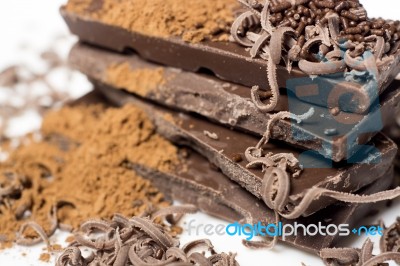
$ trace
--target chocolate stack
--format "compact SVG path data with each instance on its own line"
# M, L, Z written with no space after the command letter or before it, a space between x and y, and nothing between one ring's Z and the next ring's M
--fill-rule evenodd
M389 123L400 99L400 83L393 79L400 70L400 22L369 18L359 1L323 0L270 1L202 0L146 0L138 1L88 0L71 0L60 10L71 31L81 40L71 51L70 63L89 77L109 104L120 105L131 103L141 107L154 122L159 133L181 147L184 164L173 172L162 172L147 168L138 162L129 162L133 169L152 180L164 193L172 198L197 205L201 210L229 221L239 221L253 224L281 222L285 224L349 224L351 228L371 210L376 202L394 198L400 195L400 189L388 190L393 182L393 161L397 152L396 144L380 132L384 125ZM335 234L308 236L298 234L281 240L305 250L318 253L322 248L340 246L339 236ZM248 246L264 246L267 242L247 242Z

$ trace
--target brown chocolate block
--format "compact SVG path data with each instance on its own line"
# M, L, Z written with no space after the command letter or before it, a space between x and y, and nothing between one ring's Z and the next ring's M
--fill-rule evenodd
M245 150L249 147L254 147L258 142L258 138L244 133L238 132L200 118L161 107L139 99L123 91L114 89L106 85L97 82L96 87L114 103L118 105L133 103L141 107L155 123L160 134L178 144L189 146L207 158L212 163L221 169L223 173L246 189L258 198L262 198L261 191L261 185L265 174L259 169L246 169L247 162L244 156ZM315 186L342 192L354 192L377 180L380 175L391 167L395 155L397 151L397 146L383 134L379 134L368 144L375 149L356 155L357 163L344 162L334 163L313 153L306 153L277 141L272 141L264 146L264 150L273 154L286 153L292 153L305 168L299 178L291 178L291 186L289 202L296 206L298 201L304 197L304 193ZM333 203L333 199L322 196L311 203L302 215L308 216ZM239 155L243 160L235 159Z
M93 79L113 87L123 89L137 95L175 109L196 113L227 126L232 127L260 136L266 131L266 125L271 116L258 110L251 101L249 88L241 85L225 82L210 75L198 74L185 71L148 62L135 55L125 55L78 43L71 51L69 59L71 65ZM307 150L313 150L334 161L339 162L352 156L376 134L380 131L381 127L391 121L393 111L399 109L400 95L400 81L394 81L380 97L380 106L367 114L360 114L341 112L335 117L325 107L313 106L315 113L304 125L285 120L279 121L274 128L272 138L281 140ZM278 111L294 111L298 114L305 112L311 107L308 103L300 101L296 98L281 94ZM122 68L117 77L112 71ZM332 130L336 131L331 135Z
M111 25L89 17L75 13L68 12L62 7L61 13L72 33L78 36L81 41L93 44L119 52L135 51L144 59L193 72L205 70L214 73L218 78L250 87L256 85L268 91L269 87L266 72L268 61L258 58L252 58L244 48L235 43L224 41L220 42L206 41L198 43L188 43L177 37L164 38L148 36ZM278 64L277 75L279 87L286 88L305 101L323 106L338 107L342 110L360 113L366 112L376 99L389 85L400 70L400 54L398 50L393 58L380 72L376 83L372 80L353 78L349 80L343 73L321 76L315 79L304 73L295 66L289 74L285 66ZM309 86L316 87L316 95L308 97L301 96L305 90L309 94ZM94 0L92 4L97 3L101 5L101 0ZM334 98L334 102L328 102Z

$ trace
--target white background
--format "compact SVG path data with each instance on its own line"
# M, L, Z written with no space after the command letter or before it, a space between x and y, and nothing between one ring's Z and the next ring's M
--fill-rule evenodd
M58 11L59 6L65 2L61 0L0 0L0 69L7 67L11 64L24 62L40 70L41 66L37 58L38 51L47 49L54 39L61 35L67 35L68 31L61 18ZM301 261L308 265L322 265L321 261L315 256L303 253L280 243L275 250L271 251L262 250L254 251L243 248L240 237L224 237L199 235L190 237L186 231L180 239L183 244L191 240L201 238L210 238L218 251L231 251L239 253L237 258L241 265L301 265ZM43 251L44 246L40 245L33 248L16 247L0 252L0 265L18 266L23 265L50 265L38 261L39 256ZM367 9L371 17L381 16L385 18L400 19L399 2L394 0L361 0ZM55 81L61 88L70 90L74 98L87 92L90 86L82 76L75 74L73 85L69 85L69 88L63 88L63 82L65 78L61 73ZM17 124L11 132L15 135L19 135L25 132L40 127L40 121L37 116L28 115ZM382 218L387 224L391 224L400 213L400 202L396 201L392 208L380 213L378 218ZM186 221L195 219L195 224L205 223L218 224L223 222L203 214L187 216ZM71 37L55 47L65 58L70 47L76 39ZM53 243L61 243L68 235L59 232L51 239ZM352 246L360 247L365 239L359 238ZM26 252L26 256L21 255Z

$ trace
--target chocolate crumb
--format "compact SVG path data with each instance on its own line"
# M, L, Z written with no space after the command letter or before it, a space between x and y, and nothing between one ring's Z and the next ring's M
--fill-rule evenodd
M241 154L235 153L237 154L233 154L232 157L231 157L234 162L239 163L243 161L243 158Z
M203 134L211 139L215 140L219 140L219 138L217 134L216 133L212 133L206 130L205 131L204 129Z

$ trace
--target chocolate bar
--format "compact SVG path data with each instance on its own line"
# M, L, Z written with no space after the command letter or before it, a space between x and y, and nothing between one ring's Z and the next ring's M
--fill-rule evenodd
M133 103L145 110L157 127L159 133L173 142L191 147L204 156L212 163L216 165L224 174L245 188L258 198L263 198L262 190L264 178L264 172L260 169L250 169L246 167L248 163L245 152L249 147L253 147L259 142L257 138L207 121L203 119L161 107L141 100L134 96L123 91L114 89L104 84L95 82L97 88L113 102L118 105ZM372 141L369 149L356 155L353 162L334 163L314 153L306 152L290 147L280 142L270 142L264 146L264 150L278 158L283 154L291 154L296 158L291 161L299 160L304 169L299 177L295 177L296 170L291 171L293 178L290 179L290 191L289 202L295 206L306 196L308 191L318 187L341 192L354 192L375 181L377 177L390 168L398 147L389 139L382 134L378 134ZM332 198L321 196L309 203L298 215L308 216L335 202Z
M279 63L281 58L282 44L271 57L276 65L276 71L277 83L274 89L277 94L278 87L285 88L304 101L330 108L359 113L364 113L374 106L375 100L388 86L400 70L400 53L398 49L398 24L388 21L365 21L366 12L364 18L359 20L350 21L355 24L351 29L357 31L366 24L368 31L367 41L361 36L358 41L353 39L353 35L346 35L348 40L332 45L339 48L334 51L337 55L323 53L322 61L314 62L318 55L308 55L314 58L300 60L298 66L294 65L289 73L286 66ZM82 41L120 52L134 51L138 53L142 58L159 63L193 72L201 72L212 73L221 79L251 87L256 85L266 90L272 90L270 83L271 78L267 78L268 61L251 55L245 48L234 42L205 40L195 43L185 41L178 36L154 36L150 34L143 33L143 28L129 28L130 22L119 23L125 27L117 26L111 22L96 18L96 14L102 10L103 1L93 0L89 8L80 12L74 9L61 8L61 12L72 33L76 34ZM330 27L341 19L348 22L352 12L351 7L347 5L337 16L337 11L332 7L312 9L312 13L320 11L327 16L325 21L321 17L313 18L307 26L312 26L330 20ZM380 60L382 55L390 54L374 69L376 73L372 74L364 69L367 64L362 61L369 58L371 53ZM313 42L313 34L319 33L314 42L322 43L317 38L323 39L323 32L328 29L321 26L321 29L302 27L301 35L310 35L310 49ZM248 5L254 14L261 14L262 5L255 1L255 6ZM259 28L260 24L260 18L249 15L240 22L253 21ZM244 11L234 4L237 0L232 0L231 16ZM372 37L378 40L365 49L365 45L357 50L357 44L365 44ZM261 49L263 41L257 32L250 32L253 37L259 41L258 53ZM317 76L318 70L327 68L333 73ZM124 9L125 2L119 2L117 8ZM287 32L295 32L291 29L283 28L279 25L276 29L281 28ZM346 53L352 49L351 53L356 53L354 59ZM339 61L330 61L330 57L339 57ZM329 28L326 34L331 36L333 29ZM335 36L334 42L340 42L340 36ZM328 64L323 65L324 58L328 58ZM277 36L282 39L286 32L280 32L281 36ZM280 11L276 14L272 8L271 16L277 15ZM126 18L133 21L138 18ZM308 5L310 1L306 1L304 5ZM346 23L344 31L348 31ZM326 47L332 46L331 41ZM308 73L303 72L309 67ZM303 40L302 47L306 46ZM382 27L388 25L387 29Z
M253 224L261 223L275 223L275 213L266 207L264 203L243 189L237 184L212 167L206 159L190 149L182 148L181 153L184 163L181 168L172 173L161 172L147 167L136 162L129 162L124 167L130 167L141 175L151 180L166 196L179 201L196 205L201 211L230 222L237 222ZM298 223L306 225L322 223L322 225L333 224L348 224L351 229L374 208L375 204L349 204L337 203L309 217L304 217L294 220L281 219L282 225ZM288 236L283 243L288 244L300 249L316 254L323 248L329 247L340 246L344 238L338 235L333 236L329 235L304 236L300 233L296 236ZM393 179L393 168L379 176L379 181L359 191L359 195L366 195L382 191L390 187ZM80 103L97 103L110 104L95 91L80 99Z
M69 61L72 66L91 78L104 83L115 88L120 88L139 96L169 107L189 112L193 112L230 127L261 136L266 132L270 115L258 110L255 105L251 102L250 89L244 86L223 81L209 75L193 73L159 65L145 61L136 55L123 55L83 44L77 44L72 50L69 57ZM281 140L307 150L313 150L330 159L337 162L350 158L387 124L390 123L393 111L397 110L400 99L400 81L394 81L380 97L380 105L367 114L360 114L341 112L334 117L327 108L312 105L315 114L304 123L299 124L284 120L278 121L272 132L271 138ZM289 95L281 95L276 111L290 111L298 113L306 112L311 106Z

